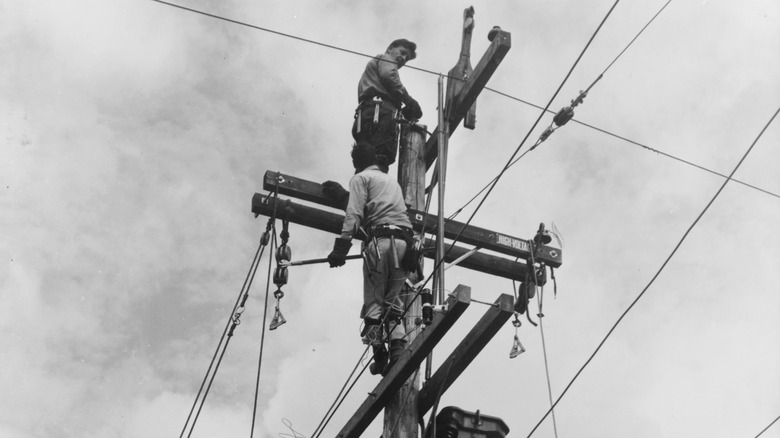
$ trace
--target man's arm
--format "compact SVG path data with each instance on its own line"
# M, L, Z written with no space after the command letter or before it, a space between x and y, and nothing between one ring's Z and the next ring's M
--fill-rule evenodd
M357 232L363 220L365 205L367 201L367 191L364 183L359 175L354 175L350 181L350 188L349 201L346 209L341 236L336 238L333 249L327 258L331 268L343 266L346 262L346 257L352 245L352 239Z
M385 55L384 55L376 60L378 65L377 68L378 74L383 87L387 90L390 95L390 97L398 102L405 103L409 97L408 93L401 81L398 72L398 67L396 62Z

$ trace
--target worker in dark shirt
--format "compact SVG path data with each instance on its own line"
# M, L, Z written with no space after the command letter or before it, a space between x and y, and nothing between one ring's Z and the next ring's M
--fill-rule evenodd
M358 84L358 106L355 112L355 119L352 130L353 138L358 142L367 141L374 146L378 165L382 171L387 172L389 165L395 162L398 148L397 144L398 128L396 120L400 112L407 120L416 121L422 117L422 111L417 101L410 96L400 79L398 72L407 62L416 58L416 44L405 39L398 39L391 43L384 54L378 55L368 62Z

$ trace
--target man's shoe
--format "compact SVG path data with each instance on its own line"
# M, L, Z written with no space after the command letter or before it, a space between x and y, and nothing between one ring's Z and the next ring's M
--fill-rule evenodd
M383 370L381 375L385 376L396 363L403 357L406 347L407 341L400 339L392 340L390 342L389 360Z
M377 375L382 373L387 366L388 356L388 351L383 344L372 346L373 352L374 353L373 360L369 367L369 370L372 375Z

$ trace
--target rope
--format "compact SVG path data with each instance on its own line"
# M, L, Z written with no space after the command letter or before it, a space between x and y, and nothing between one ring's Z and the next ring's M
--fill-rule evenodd
M226 349L230 338L226 336L233 320L233 317L238 307L245 289L250 282L250 278L256 270L265 248L265 244L262 240L258 247L243 284L229 317L201 384L193 404L180 434L180 438L184 436L191 419L194 421L190 426L190 434L196 423L203 404L207 395L208 389L205 394L203 392L210 375L212 382L219 366L218 361L215 369L214 366L219 353L223 347L223 342L225 343L224 348ZM194 411L203 393L203 399L195 417L192 417ZM211 382L207 385L210 389ZM212 376L212 367L214 370Z
M339 400L347 385L362 362L367 353L370 346L366 346L360 358L351 372L348 377L347 380L342 387L337 395L335 400L327 410L325 415L316 428L312 435L313 438L317 436L321 433L321 429L327 424L325 421L328 416L333 408Z
M312 438L317 438L321 435L325 428L341 405L349 393L368 367L370 363L370 360L365 364L360 372L346 391L344 389L357 368L358 368L370 346L367 346L360 358L357 364L348 378L344 386L340 392L344 392L343 396L340 401L337 397L338 404L334 400L335 408L332 403L330 410L330 414L327 413L318 426L319 432L315 428L315 433L312 434Z
M766 130L780 112L780 108L778 108L763 128L727 178L701 212L685 232L679 241L654 275L644 288L621 315L598 345L595 350L577 372L570 382L566 386L553 405L531 431L528 436L530 438L553 409L560 401L579 376L589 364L628 313L644 295L671 260L687 237L693 229L715 201L755 146Z
M255 389L253 405L253 411L250 438L253 437L255 426L258 402L261 371L265 337L269 298L271 271L273 257L268 257L268 268L266 288L264 301L263 322L262 320L260 349L259 353ZM276 244L276 235L274 231L271 248L272 253ZM277 203L275 200L274 217L276 214L276 207ZM273 228L275 232L275 223Z
M539 324L543 354L546 378L547 382L548 396L551 408L552 409L553 404L553 400L550 375L546 348L546 344L543 326L543 319L542 305L543 301L542 297L544 289L542 286L537 296L537 303L539 311L538 318L539 316ZM554 410L552 410L552 416L554 434L556 438L558 437L557 424Z

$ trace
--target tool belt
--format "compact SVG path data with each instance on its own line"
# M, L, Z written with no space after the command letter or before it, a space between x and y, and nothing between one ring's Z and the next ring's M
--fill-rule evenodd
M417 272L421 269L420 264L421 246L416 244L413 230L405 226L387 225L377 225L371 229L369 238L399 238L404 240L406 244L406 250L402 259L395 261L396 267L401 267L405 270L411 272Z
M383 224L375 226L371 229L370 236L374 238L393 237L400 238L407 242L407 244L411 243L413 239L413 231L409 228L404 226L400 226Z
M400 105L388 97L380 95L375 96L367 96L360 100L358 107L358 109L363 107L368 106L379 104L382 106L388 106L392 109L399 109Z

